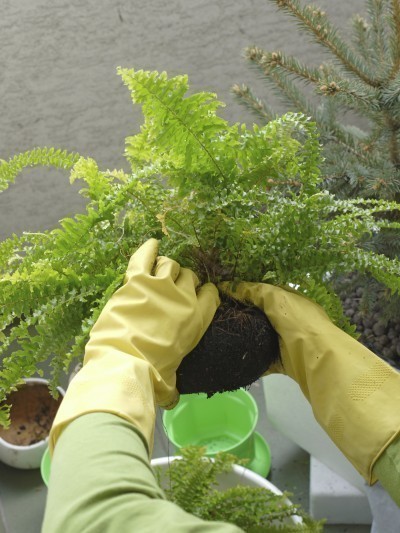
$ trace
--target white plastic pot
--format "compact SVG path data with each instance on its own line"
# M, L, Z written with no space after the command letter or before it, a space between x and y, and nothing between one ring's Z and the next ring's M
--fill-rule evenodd
M233 465L233 471L226 473L222 473L217 476L218 485L221 490L225 490L229 488L235 487L238 485L264 488L278 495L282 495L282 492L275 486L266 479L254 472L242 466L237 465ZM181 456L175 456L171 457L165 457L154 459L151 462L152 467L161 467L162 470L166 470L171 462L175 460L179 460ZM304 520L299 516L292 516L287 519L288 523L297 524L302 524ZM289 503L292 503L288 500Z
M344 455L328 436L315 419L310 405L297 383L286 375L272 374L262 378L268 418L275 428L310 454L362 492L365 490L365 481Z
M52 397L49 391L44 388L48 386L48 381L41 378L30 378L25 380L25 384L18 388L16 392L11 393L12 404L11 415L11 425L9 429L0 428L0 460L10 466L21 469L34 469L40 467L41 460L48 443L48 433L38 441L31 444L21 444L21 442L29 442L31 436L31 441L35 440L35 433L41 436L47 426L43 421L54 417L65 391L61 387L57 387L61 397L57 400Z

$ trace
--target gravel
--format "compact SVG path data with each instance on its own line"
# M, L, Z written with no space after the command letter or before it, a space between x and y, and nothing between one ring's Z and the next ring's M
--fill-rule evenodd
M386 361L392 366L400 370L400 318L387 321L383 318L384 303L383 298L377 300L369 312L363 310L362 300L364 292L364 287L353 287L353 281L350 279L341 281L339 293L345 313L352 323L356 325L357 331L360 335L358 340L377 355Z

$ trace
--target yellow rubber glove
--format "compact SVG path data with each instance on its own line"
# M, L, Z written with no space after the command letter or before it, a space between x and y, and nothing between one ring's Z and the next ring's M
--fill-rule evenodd
M71 382L55 419L50 436L50 451L54 448L57 439L67 424L79 416L92 412L106 412L115 414L133 423L143 435L150 451L153 445L155 410L155 402L165 408L172 408L178 402L179 396L176 386L176 370L184 357L194 348L207 329L219 304L218 289L210 283L203 286L197 292L199 281L192 271L180 267L178 263L165 257L157 257L159 243L154 239L150 239L137 250L130 260L123 285L114 294L105 306L92 330L86 347L83 367Z
M221 288L239 300L251 302L264 311L279 336L282 363L277 364L266 373L285 373L297 382L310 403L317 421L369 484L378 480L372 470L376 461L400 432L400 374L357 341L335 326L320 306L293 290L260 283L240 283L233 292L228 284L222 284Z

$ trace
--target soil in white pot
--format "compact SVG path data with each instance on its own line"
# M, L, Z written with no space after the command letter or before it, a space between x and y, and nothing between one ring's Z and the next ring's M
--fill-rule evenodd
M12 392L7 398L6 404L12 404L10 415L12 425L7 429L0 427L0 437L9 443L19 446L28 446L43 440L48 436L49 432L62 398L54 399L51 395L46 384L32 383L27 383L20 386L17 391Z

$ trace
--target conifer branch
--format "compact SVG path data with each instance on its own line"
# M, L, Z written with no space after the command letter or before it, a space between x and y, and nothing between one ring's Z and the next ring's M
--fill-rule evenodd
M386 112L385 116L388 128L390 132L389 148L391 161L394 166L399 169L400 167L400 149L398 136L400 131L400 124L392 118L391 114Z
M318 112L308 99L304 98L298 89L287 77L293 72L281 71L274 60L274 56L257 47L250 47L245 50L245 57L251 61L265 75L267 80L271 81L273 88L282 100L284 96L286 101L308 116L313 118L325 134L325 138L342 146L349 152L365 160L365 155L358 150L349 135L344 133L338 122L326 121L326 114ZM270 121L273 111L267 106L263 107L263 102L259 99L254 97L248 87L244 85L240 87L236 84L234 93L239 97L255 112ZM339 86L333 82L329 87L321 83L321 71L299 66L300 70L305 74L304 78L311 83L320 82L320 91L327 95L339 90ZM328 74L332 76L333 70L324 66L322 72L324 76ZM346 103L353 96L351 103L355 106L354 99L359 95L355 94L347 94ZM364 103L366 95L362 94L358 98ZM301 65L294 60L293 65ZM272 61L274 66L270 68ZM375 93L371 95L376 98Z
M398 106L400 101L400 72L398 72L396 76L387 83L381 92L381 98L384 109L390 112L394 117L399 118L400 117L396 117L396 113L399 114Z
M325 96L339 96L343 98L348 108L356 110L363 109L368 112L380 110L381 104L379 100L379 93L374 89L363 84L342 79L337 81L332 81L320 84L318 88L321 94Z
M371 68L371 62L373 51L369 43L370 29L368 23L364 18L359 15L354 15L352 22L354 32L353 41L356 48L357 52L367 65Z
M310 68L305 65L292 56L287 56L282 53L283 52L277 51L270 53L263 50L257 47L250 47L245 50L245 57L249 60L257 64L266 73L271 69L278 67L290 74L308 83L318 83L321 79L321 74L319 70L314 68Z
M273 88L281 99L285 99L293 107L307 116L316 117L316 111L312 104L304 97L290 78L285 70L280 70L278 66L272 69L265 65L263 58L264 54L262 50L258 48L254 48L250 49L247 49L246 54L253 66L261 71L266 76L266 80L272 83Z
M382 78L382 72L385 79L387 76L387 71L390 67L389 62L389 47L385 25L385 20L387 12L387 0L368 0L367 5L370 18L370 26L368 35L371 52L371 56L373 61L373 66L376 72L379 73L379 77Z
M236 84L232 86L232 91L235 96L239 98L239 102L247 107L249 110L267 121L272 120L277 116L272 110L265 102L253 95L253 94L249 87L244 84L240 85Z
M345 134L338 124L336 127L330 131L328 130L327 134L323 136L328 142L332 142L340 146L346 150L350 154L354 155L358 159L367 163L368 159L365 154L360 151L359 147L350 136Z
M391 7L392 17L389 19L392 27L391 44L391 53L393 66L389 74L389 79L392 80L398 75L400 68L400 4L399 0L391 0Z
M303 8L298 0L269 0L276 4L280 8L295 16L302 27L312 34L316 42L326 47L338 58L345 70L358 77L367 84L373 87L380 87L380 81L373 78L366 72L358 58L356 58L347 45L338 35L337 31L329 22L325 12L319 9L309 5Z

